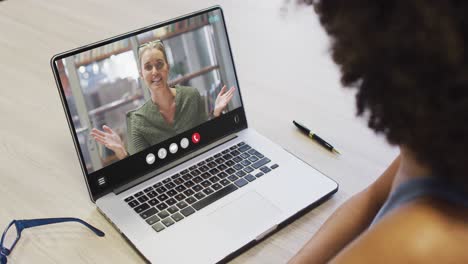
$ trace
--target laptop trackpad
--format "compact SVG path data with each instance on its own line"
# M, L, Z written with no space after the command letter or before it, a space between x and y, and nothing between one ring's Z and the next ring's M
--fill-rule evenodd
M256 192L252 191L247 193L246 193L234 201L218 209L209 215L210 222L213 221L213 226L216 226L223 235L232 238L242 236L244 239L246 234L257 231L258 232L259 228L269 228L272 226L262 226L274 220L283 212L271 202Z

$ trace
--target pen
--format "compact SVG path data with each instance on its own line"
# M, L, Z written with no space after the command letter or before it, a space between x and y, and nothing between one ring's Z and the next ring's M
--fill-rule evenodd
M303 125L293 120L294 125L299 128L299 130L308 135L311 139L315 141L328 150L335 153L340 154L333 146L317 135L312 132L307 128Z

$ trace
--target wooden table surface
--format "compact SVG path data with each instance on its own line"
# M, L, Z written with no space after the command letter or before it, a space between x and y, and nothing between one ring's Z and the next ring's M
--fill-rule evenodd
M101 239L75 223L27 229L9 259L11 263L144 263L143 259L98 212L94 204L90 201L49 63L54 54L217 4L223 7L248 119L249 125L290 151L340 184L340 189L330 200L235 259L232 263L284 263L295 254L337 207L352 195L366 186L382 172L398 153L397 149L388 145L382 136L377 136L367 128L365 120L355 117L354 90L340 88L338 68L331 61L328 50L328 39L319 24L312 8L298 7L280 0L219 0L151 0L132 1L114 0L91 1L49 0L45 1L23 0L0 1L0 202L0 228L4 228L13 219L71 216L82 218L104 231L107 235ZM343 153L340 157L331 154L298 132L292 124L293 119L303 122L333 144Z

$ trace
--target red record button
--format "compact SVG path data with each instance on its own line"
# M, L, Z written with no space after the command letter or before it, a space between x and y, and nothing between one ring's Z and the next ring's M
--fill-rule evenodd
M198 133L194 133L192 136L192 141L195 145L196 144L200 142L200 134Z

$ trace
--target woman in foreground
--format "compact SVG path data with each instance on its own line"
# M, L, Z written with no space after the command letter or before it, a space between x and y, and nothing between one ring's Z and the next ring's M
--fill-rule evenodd
M358 114L367 116L369 128L385 135L389 143L400 146L400 154L383 174L371 185L345 202L289 263L468 263L468 48L468 2L451 0L441 1L408 0L402 1L348 0L324 0L311 3L319 16L320 21L332 40L332 58L340 66L342 85L358 89L356 95Z

